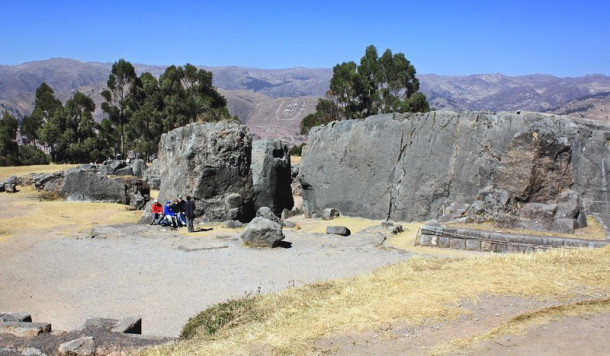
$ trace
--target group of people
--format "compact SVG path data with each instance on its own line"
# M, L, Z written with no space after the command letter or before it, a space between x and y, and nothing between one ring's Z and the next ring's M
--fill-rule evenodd
M189 232L194 232L193 222L195 210L194 200L190 196L186 196L186 201L181 197L174 199L173 204L170 200L166 201L165 206L164 206L156 199L152 205L151 210L153 214L153 220L151 225L159 225L170 226L177 228L180 226L186 226Z

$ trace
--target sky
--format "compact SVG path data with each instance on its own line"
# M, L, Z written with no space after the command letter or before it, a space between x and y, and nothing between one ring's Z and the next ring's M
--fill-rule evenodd
M1 0L2 24L0 28L0 64L15 64L58 57L97 62L114 62L122 58L134 63L161 65L183 65L187 63L206 66L238 66L269 69L298 67L317 68L331 68L340 62L359 61L368 45L375 45L380 55L388 48L394 53L404 53L420 74L459 75L498 73L510 75L549 74L560 77L572 77L594 74L610 75L610 1L604 0L530 0L376 1L288 1L194 1L36 0Z

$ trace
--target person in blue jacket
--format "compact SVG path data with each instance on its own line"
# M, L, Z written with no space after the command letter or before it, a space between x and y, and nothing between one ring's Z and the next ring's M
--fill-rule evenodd
M178 227L175 213L172 208L171 205L171 201L166 201L166 203L164 207L164 219L171 223L174 228Z

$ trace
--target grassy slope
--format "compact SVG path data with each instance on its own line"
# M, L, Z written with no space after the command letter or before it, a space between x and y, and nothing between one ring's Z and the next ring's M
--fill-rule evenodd
M247 318L233 327L221 329L212 337L201 333L194 338L144 351L146 355L168 354L188 355L231 354L248 354L251 347L257 344L280 354L299 354L315 352L312 345L318 339L354 330L370 330L380 325L399 321L417 324L425 320L454 318L465 311L454 306L463 298L475 300L481 295L501 296L508 295L570 301L574 297L597 299L610 297L610 247L601 249L553 250L541 253L494 255L456 259L426 259L419 257L403 263L379 269L373 273L353 278L315 284L255 298L255 318ZM607 302L604 311L610 311Z
M49 165L45 165L23 166L18 166L0 167L0 180L4 180L10 176L25 176L29 174L36 173L50 173L68 169L76 167L78 165L72 165L66 164L62 165L53 164Z

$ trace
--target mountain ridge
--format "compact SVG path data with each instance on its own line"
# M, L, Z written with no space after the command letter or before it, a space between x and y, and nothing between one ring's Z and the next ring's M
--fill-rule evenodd
M314 111L317 98L323 97L328 89L332 73L332 68L306 68L302 67L273 69L267 69L232 66L197 66L213 73L214 84L227 99L230 112L236 115L260 137L280 137L291 142L303 141L298 134L298 124L303 117ZM419 74L420 89L427 97L432 109L447 109L463 111L514 111L518 110L559 113L574 110L562 106L585 97L610 91L610 77L602 74L590 74L580 77L558 77L548 74L533 74L518 76L510 76L498 73L453 75ZM0 65L0 110L7 110L19 118L29 114L33 108L35 90L44 81L54 89L57 97L64 102L77 90L91 96L96 104L95 118L99 120L104 116L100 109L102 99L100 93L105 87L112 63L84 62L69 58L52 58L47 60L32 61L16 65ZM139 74L145 71L159 77L167 66L135 63L134 67ZM610 97L603 96L582 105L605 106ZM585 111L592 114L594 119L607 120L604 109ZM579 116L586 112L582 109L578 111Z

